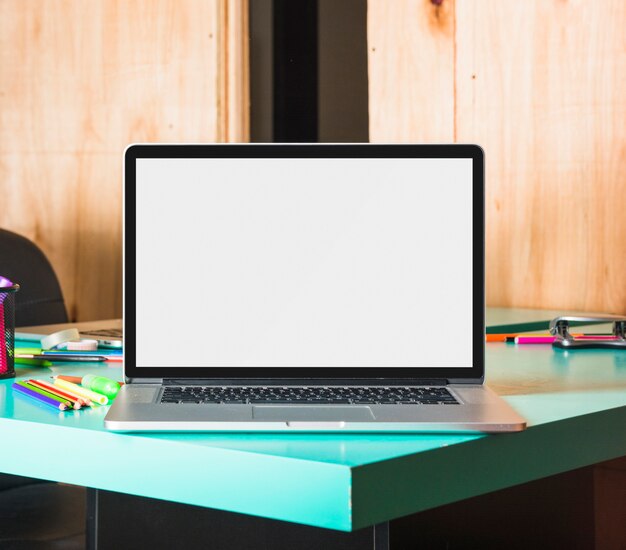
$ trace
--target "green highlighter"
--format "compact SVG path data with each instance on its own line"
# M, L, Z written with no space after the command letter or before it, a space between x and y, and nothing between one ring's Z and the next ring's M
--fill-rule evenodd
M13 362L17 365L28 365L40 367L52 367L52 362L48 360L33 358L27 358L15 357Z
M27 355L31 354L34 355L39 355L43 352L41 348L30 348L15 346L15 352L16 354Z
M105 377L93 375L86 375L82 377L81 385L95 392L102 394L109 398L109 400L113 400L116 396L120 388L120 383Z

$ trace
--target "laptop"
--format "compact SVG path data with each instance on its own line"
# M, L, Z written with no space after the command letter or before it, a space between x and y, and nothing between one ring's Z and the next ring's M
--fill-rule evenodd
M510 432L525 429L525 420L484 385L484 163L482 149L473 145L270 144L156 145L132 145L125 151L124 283L125 378L126 382L106 416L105 428L116 431L325 432Z

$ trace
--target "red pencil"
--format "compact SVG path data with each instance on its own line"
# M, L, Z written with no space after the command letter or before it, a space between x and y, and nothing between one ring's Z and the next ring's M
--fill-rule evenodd
M91 406L92 404L91 400L82 396L80 396L69 391L58 387L47 382L42 380L35 381L47 391L53 392L67 399L71 399L78 402L84 406Z
M60 391L44 382L32 379L28 379L28 383L52 394L62 398L68 400L72 403L72 407L76 410L80 409L84 403L76 396L67 393L63 391Z

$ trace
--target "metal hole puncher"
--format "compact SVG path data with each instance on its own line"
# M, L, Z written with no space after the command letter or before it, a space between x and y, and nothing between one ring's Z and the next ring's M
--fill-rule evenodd
M552 345L556 348L567 349L604 348L605 349L619 349L626 350L626 317L607 315L605 316L569 316L557 317L550 322L550 332L555 338ZM593 338L578 339L571 335L569 331L569 325L574 322L578 324L585 323L596 324L613 322L612 336L600 336Z

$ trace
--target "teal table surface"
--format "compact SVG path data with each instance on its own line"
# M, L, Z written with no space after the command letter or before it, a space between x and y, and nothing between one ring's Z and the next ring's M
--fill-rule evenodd
M11 391L12 380L0 381L0 434L2 451L0 471L79 485L335 529L349 531L419 511L577 468L626 455L626 352L599 350L559 351L547 346L518 346L502 343L487 344L487 383L530 421L526 432L501 435L454 434L393 435L161 434L117 434L104 431L103 422L108 406L59 414ZM49 368L18 368L18 378L45 378L58 373L73 375L96 373L121 380L121 368L73 363Z

